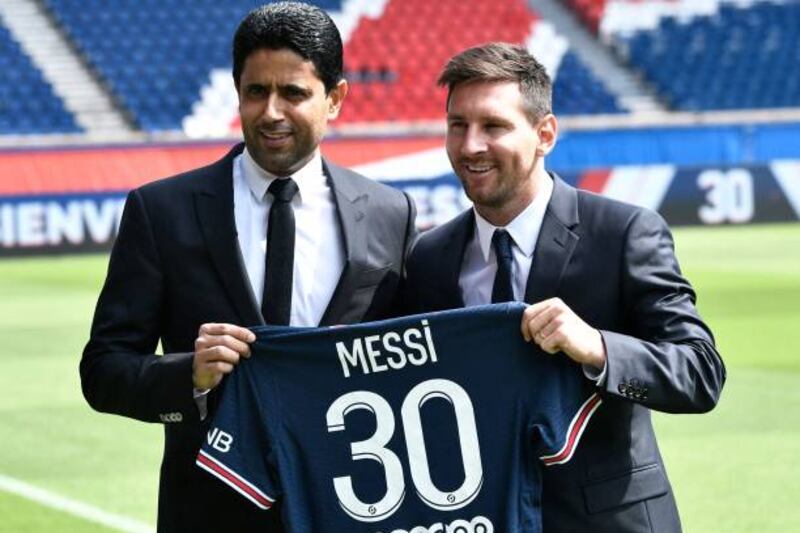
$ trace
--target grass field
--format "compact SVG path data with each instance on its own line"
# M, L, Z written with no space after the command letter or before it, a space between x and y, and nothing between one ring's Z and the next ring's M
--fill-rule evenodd
M800 460L800 292L800 224L733 228L683 229L676 231L677 250L684 270L699 292L699 309L714 330L728 369L728 381L720 404L714 412L700 416L656 416L657 429L687 533L800 532ZM147 524L154 524L158 466L162 444L161 428L90 411L80 393L77 365L105 268L104 256L0 260L0 343L3 365L0 371L0 488L7 477L19 480L59 496ZM0 489L0 532L99 532L111 529Z

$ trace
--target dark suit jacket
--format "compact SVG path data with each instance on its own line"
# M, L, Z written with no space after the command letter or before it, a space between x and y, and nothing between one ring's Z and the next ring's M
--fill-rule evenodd
M223 322L249 326L263 323L241 260L233 213L232 161L243 150L240 144L221 160L209 166L144 186L129 193L117 238L111 256L106 282L99 298L91 332L80 366L83 394L94 409L150 422L165 422L165 448L160 480L158 530L164 532L280 531L275 510L262 511L193 464L210 417L201 422L193 396L192 357L199 326L207 322ZM326 162L325 170L333 190L346 250L346 266L322 320L322 325L343 324L382 318L396 313L405 255L414 235L414 207L405 194ZM209 412L212 416L223 383L208 396ZM166 356L154 355L159 340Z
M672 237L664 221L653 212L574 189L554 176L554 190L541 228L524 299L530 304L558 296L590 325L600 330L607 349L607 378L601 390L604 401L592 419L571 462L545 469L543 494L544 533L567 532L608 533L681 531L679 517L651 424L650 410L679 413L702 413L715 407L725 379L725 367L715 348L712 334L696 313L694 291L681 274L674 253ZM474 213L470 210L444 225L421 235L407 260L407 297L412 313L463 307L458 281L465 247L474 230ZM597 386L587 379L584 386L592 390Z

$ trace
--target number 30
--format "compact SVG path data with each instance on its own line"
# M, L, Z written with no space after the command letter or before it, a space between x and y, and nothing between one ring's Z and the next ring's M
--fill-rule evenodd
M467 505L477 496L483 483L483 472L473 405L466 391L459 385L449 380L433 379L417 384L407 395L401 407L401 413L412 479L418 495L430 507L444 511L458 509ZM355 495L350 475L333 478L336 494L343 509L353 518L360 521L371 522L382 520L392 515L399 507L405 497L405 483L402 465L397 455L386 447L395 430L395 417L387 401L379 395L368 391L355 391L342 395L329 406L326 418L329 432L341 431L345 429L344 416L350 412L361 409L372 412L376 419L376 431L369 439L351 443L351 454L354 461L368 459L379 463L384 467L387 489L386 494L376 502L364 502ZM420 412L422 406L428 401L437 398L444 399L452 405L455 412L465 478L460 487L452 492L443 492L432 483L424 440Z

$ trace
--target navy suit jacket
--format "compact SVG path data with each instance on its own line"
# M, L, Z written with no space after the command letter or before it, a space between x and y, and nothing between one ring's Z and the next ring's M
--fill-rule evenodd
M84 396L93 408L149 422L164 423L165 446L160 478L158 530L162 532L281 531L277 510L261 511L228 487L195 466L195 458L225 382L208 394L209 416L201 422L193 396L192 363L194 344L201 323L222 322L246 326L264 324L249 283L239 251L233 211L232 163L244 146L239 145L213 165L143 186L129 194L113 251L105 284L99 298L90 337L79 366ZM414 236L414 207L410 199L400 192L324 161L324 168L332 188L346 250L346 266L320 324L349 324L398 314L401 276L406 253ZM166 356L154 355L159 341Z
M677 532L682 527L651 423L650 410L678 413L701 413L714 408L725 380L725 369L709 329L695 311L695 293L681 273L675 257L672 237L663 219L656 213L572 188L553 174L554 188L538 239L524 297L529 304L557 296L590 325L600 330L607 350L607 378L600 391L604 400L588 427L571 462L545 469L543 492L544 533L567 532L616 533L637 532ZM463 307L458 281L466 245L474 232L474 215L471 209L451 221L419 236L407 261L407 303L410 313ZM598 385L586 379L585 388L594 389Z

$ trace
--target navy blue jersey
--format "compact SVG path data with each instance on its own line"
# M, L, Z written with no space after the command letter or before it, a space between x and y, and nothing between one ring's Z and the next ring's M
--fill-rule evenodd
M523 341L520 331L523 304L505 304L441 312L352 326L311 329L279 327L256 328L257 339L252 348L252 357L242 361L228 379L219 408L196 462L263 509L282 497L284 522L290 532L350 532L388 533L456 531L461 532L540 532L541 468L568 461L600 397L585 390L581 369L563 355L552 356Z

